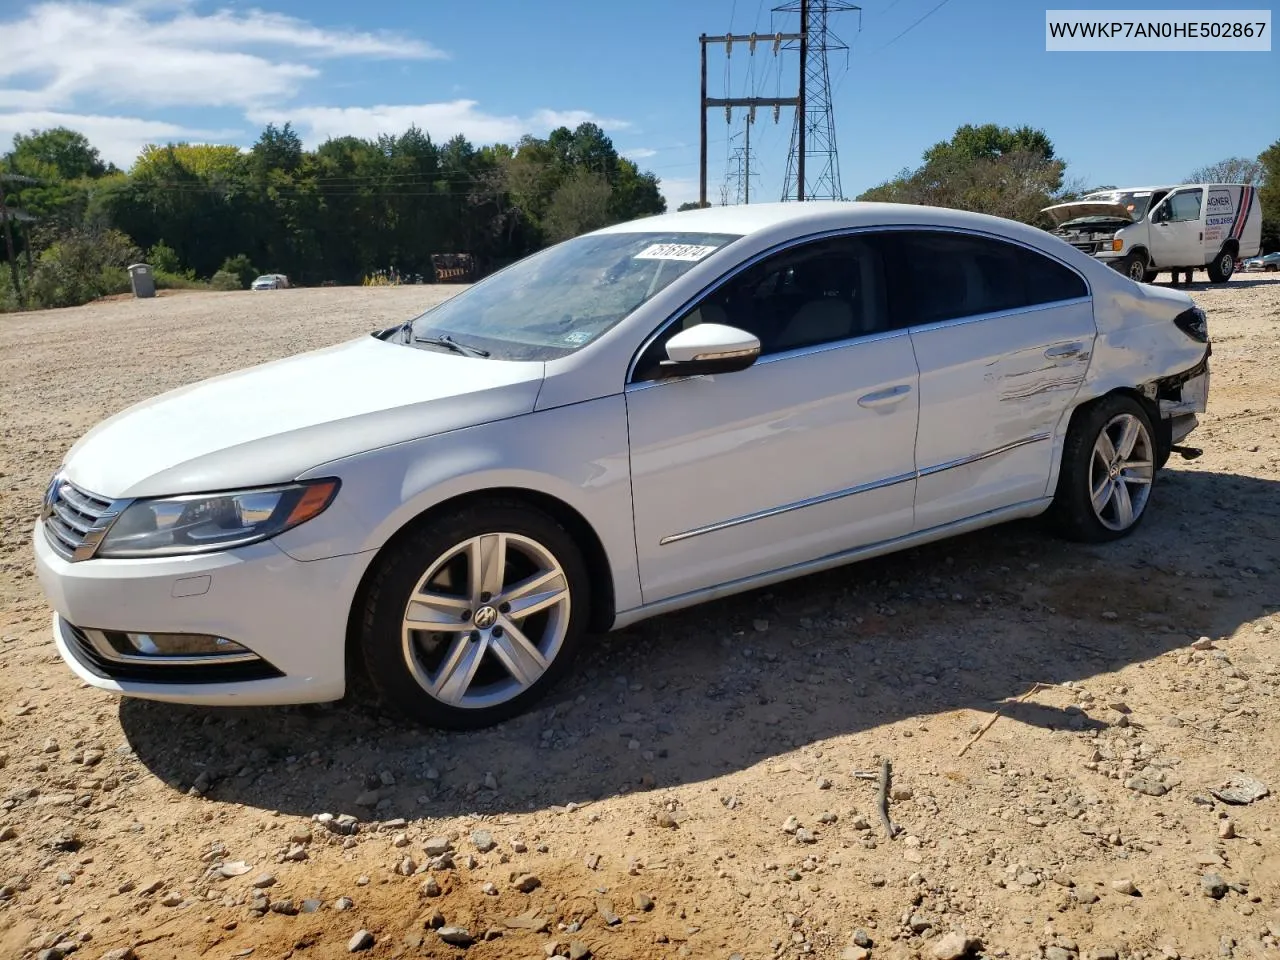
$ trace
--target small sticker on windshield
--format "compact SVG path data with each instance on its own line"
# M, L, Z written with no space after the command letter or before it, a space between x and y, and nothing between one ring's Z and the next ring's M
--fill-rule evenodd
M665 243L651 245L635 255L634 259L651 259L684 261L695 262L704 258L715 251L717 247L713 246L686 244Z
M579 345L588 341L591 335L589 331L584 331L580 330L571 332L563 337L562 342L573 345Z

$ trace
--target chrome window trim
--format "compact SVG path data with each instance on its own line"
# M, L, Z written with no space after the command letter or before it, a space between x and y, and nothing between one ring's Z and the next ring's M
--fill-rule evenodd
M931 329L936 324L956 324L960 322L974 322L1000 315L1024 312L1092 300L1093 290L1088 277L1074 265L1051 253L1018 239L978 229L934 224L881 224L831 229L793 238L774 245L738 264L728 272L708 283L685 301L648 336L634 354L628 366L624 382L624 390L636 383L634 379L637 364L646 351L674 322L682 317L697 303L764 259L802 245L823 240L869 233L884 233L910 231L939 232L986 238L1010 244L1047 258L1074 273L1085 284L1086 296L1033 305L999 313L955 318L913 328L905 327L831 344L841 345L885 334L894 334L913 329ZM759 363L783 354L772 354L760 359ZM659 381L639 381L647 384L670 382L666 379Z
M1003 318L1015 315L1027 314L1070 306L1091 303L1091 295L1065 300L1056 301L1024 307L935 321L906 328L912 334L923 334L934 330Z
M826 342L761 356L748 369L781 361L814 355L867 343L880 342L909 337L909 328L900 328L894 330L886 331ZM623 388L625 393L635 392L696 378L707 374L699 374L690 376L670 377L654 380L632 381Z
M1049 440L1053 434L1045 432L1017 440L978 454L971 455L924 468L918 468L912 472L871 482L717 522L683 532L662 537L658 542L661 547L705 534L719 531L813 506L831 502L851 496L916 480L982 461L1024 446Z

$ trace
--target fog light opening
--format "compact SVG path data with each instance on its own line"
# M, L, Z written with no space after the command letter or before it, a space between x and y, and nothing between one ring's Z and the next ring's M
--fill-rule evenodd
M250 653L245 647L229 639L218 636L195 634L126 633L122 635L128 648L127 652L133 655L160 657L191 657L195 656L220 657L234 656L242 657Z

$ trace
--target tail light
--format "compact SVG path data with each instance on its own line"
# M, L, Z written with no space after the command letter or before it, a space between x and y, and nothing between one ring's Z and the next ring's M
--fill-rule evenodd
M1203 343L1208 343L1207 316L1203 310L1198 307L1193 307L1178 315L1174 320L1175 325L1184 333L1195 341Z

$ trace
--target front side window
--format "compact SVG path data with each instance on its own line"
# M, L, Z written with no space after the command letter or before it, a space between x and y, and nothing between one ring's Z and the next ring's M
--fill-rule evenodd
M1000 312L1085 297L1089 290L1081 277L1063 265L1028 248L994 238L941 231L908 230L883 235L891 250L891 300L895 314L901 314L911 326Z
M590 343L699 262L738 238L730 234L630 232L580 236L534 254L491 276L419 316L407 325L408 341L427 349L448 349L450 344L501 360L550 360L565 356Z
M1202 202L1203 190L1196 189L1180 192L1173 195L1169 202L1170 210L1169 221L1176 222L1199 220Z
M747 331L761 340L761 355L775 354L854 338L891 329L886 301L883 258L878 245L870 237L846 236L803 243L767 257L721 285L673 323L646 350L637 366L635 380L651 379L664 356L666 341L677 333L701 323L725 324Z

